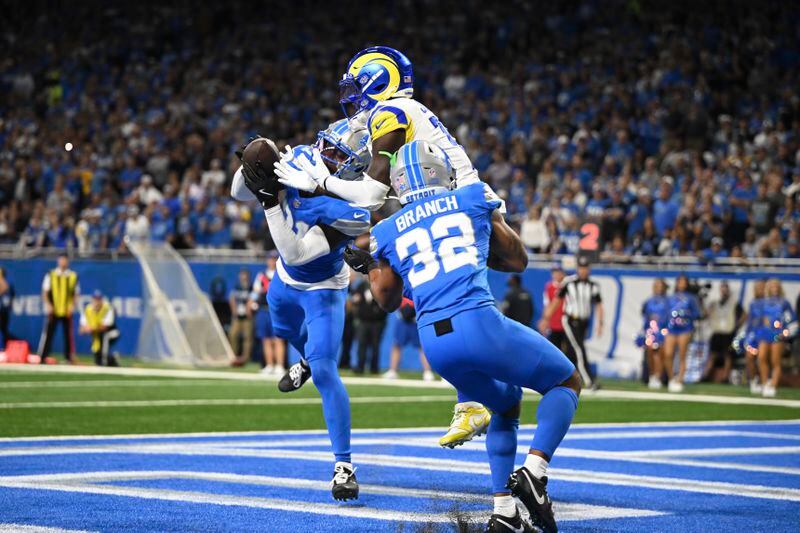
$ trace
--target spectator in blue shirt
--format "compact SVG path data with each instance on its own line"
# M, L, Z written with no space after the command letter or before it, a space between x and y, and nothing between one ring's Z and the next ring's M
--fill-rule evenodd
M739 170L737 182L730 195L730 204L732 208L732 220L728 228L727 239L734 244L739 244L744 241L745 233L750 224L749 218L750 206L757 196L756 190L748 173L743 170Z
M671 180L663 179L659 188L659 195L653 205L653 217L656 233L660 236L664 236L666 230L673 229L675 226L679 211L679 206L672 196L673 186Z

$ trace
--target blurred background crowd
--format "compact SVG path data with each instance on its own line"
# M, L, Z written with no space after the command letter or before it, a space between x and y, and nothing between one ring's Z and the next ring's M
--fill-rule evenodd
M230 179L238 163L232 152L256 132L293 145L313 141L317 131L340 116L337 82L352 54L376 40L404 51L415 65L416 97L433 110L465 147L480 173L507 202L509 217L534 253L576 253L583 223L598 223L600 249L610 257L691 255L707 263L722 257L800 258L800 142L800 13L791 2L708 2L598 1L544 3L515 0L495 4L466 0L474 9L455 10L431 0L392 1L364 9L360 2L343 2L334 13L303 0L275 8L231 1L200 12L187 2L174 7L132 3L13 3L14 16L0 18L3 54L0 58L0 242L30 247L70 247L82 252L124 248L124 237L169 241L178 248L272 248L262 214L228 197ZM479 7L481 18L465 17Z

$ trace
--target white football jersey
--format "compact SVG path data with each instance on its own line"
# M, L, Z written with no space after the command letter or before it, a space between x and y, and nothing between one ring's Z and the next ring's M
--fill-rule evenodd
M437 116L416 100L408 98L394 98L378 103L369 113L367 119L367 128L372 142L384 135L395 130L403 130L406 134L406 143L416 140L422 140L438 146L443 149L448 156L455 170L457 185L461 187L479 181L478 172L473 166L463 147L456 140L439 120Z

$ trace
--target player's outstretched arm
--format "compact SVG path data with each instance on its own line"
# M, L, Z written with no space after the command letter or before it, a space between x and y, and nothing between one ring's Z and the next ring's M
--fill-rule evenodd
M390 189L389 175L391 158L405 143L405 131L398 130L387 133L375 140L372 146L372 152L373 156L369 167L364 174L364 179L357 181L342 180L334 176L321 176L312 174L321 188L347 201L371 210L378 209L384 204L386 196ZM306 166L305 161L302 165Z
M492 232L490 240L489 255L487 264L491 269L500 271L521 273L527 268L528 262L527 252L520 238L508 225L499 211L495 210L492 215Z

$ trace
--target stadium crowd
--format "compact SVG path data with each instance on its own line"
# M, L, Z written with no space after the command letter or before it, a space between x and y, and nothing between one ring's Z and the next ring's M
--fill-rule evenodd
M507 200L508 215L531 250L546 253L575 253L583 222L597 222L601 249L614 256L693 255L706 262L722 257L800 258L800 143L800 66L799 11L789 2L733 3L675 3L594 1L539 4L520 0L491 4L468 0L455 9L445 3L419 0L385 3L362 11L354 0L339 6L340 18L306 0L253 16L251 5L233 1L213 10L120 3L14 3L15 16L0 20L5 53L0 60L0 242L33 246L72 247L82 252L124 248L124 237L171 241L176 247L271 248L263 216L228 196L230 178L238 162L232 154L241 142L258 132L293 145L314 140L316 132L340 116L336 83L351 54L377 39L404 51L415 64L416 96L433 110L466 148L480 174ZM307 32L290 33L283 21L302 19ZM11 27L9 20L28 22Z

